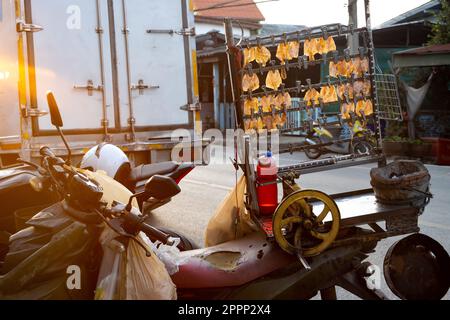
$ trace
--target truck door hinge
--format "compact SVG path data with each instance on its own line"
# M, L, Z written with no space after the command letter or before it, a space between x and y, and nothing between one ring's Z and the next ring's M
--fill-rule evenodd
M159 86L153 86L145 84L144 80L140 79L137 85L136 84L132 84L131 86L131 90L139 90L139 95L143 95L144 94L144 90L149 89L158 89L161 87Z
M74 85L73 88L76 89L83 89L88 91L88 95L91 96L92 96L94 91L103 91L103 86L100 85L96 86L94 84L92 80L88 80L86 85Z
M36 108L32 108L28 106L22 106L21 109L22 117L25 118L29 118L42 117L48 115L48 112L43 110L40 110Z
M33 32L38 32L43 30L45 29L41 26L34 24L28 24L26 23L22 20L18 20L16 23L16 31L19 33L26 32L35 33Z
M192 112L201 111L202 109L202 107L201 103L197 102L198 103L188 104L181 107L179 108L183 111Z
M196 31L195 27L191 27L193 28L185 28L180 30L166 29L148 29L146 32L149 34L168 34L172 36L176 34L176 35L187 36L192 36L192 37L196 36Z

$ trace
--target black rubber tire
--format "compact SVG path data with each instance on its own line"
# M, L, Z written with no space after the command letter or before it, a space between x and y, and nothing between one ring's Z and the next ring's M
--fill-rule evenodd
M305 149L305 153L308 158L312 160L315 160L319 158L323 154L319 146L316 150L316 148L309 149ZM320 139L318 137L312 136L308 136L307 139L309 139L315 142L320 145L322 143ZM309 145L307 141L306 143L308 145Z
M372 154L374 149L373 145L370 143L366 141L359 141L355 143L354 142L352 149L352 153L358 155L366 154L367 153Z

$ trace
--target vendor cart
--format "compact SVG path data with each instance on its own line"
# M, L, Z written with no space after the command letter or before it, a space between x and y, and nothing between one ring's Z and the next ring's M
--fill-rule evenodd
M450 260L445 250L433 240L419 233L418 220L432 196L428 189L409 201L382 203L372 189L329 195L317 190L302 189L296 182L305 174L372 163L383 169L388 163L381 151L380 115L385 113L378 104L378 94L375 72L375 61L370 19L369 1L365 1L367 26L362 28L337 24L315 27L294 32L251 39L242 39L236 44L233 34L232 21L226 20L227 45L231 78L239 128L246 132L235 165L243 170L247 181L246 206L254 221L267 235L268 240L275 242L285 251L298 257L304 268L303 273L297 274L303 280L304 288L322 291L322 298L335 298L334 286L338 285L363 298L385 298L376 288L369 288L366 281L370 274L370 265L364 262L368 254L375 250L379 241L392 237L410 235L392 247L385 258L384 274L389 286L396 295L403 299L441 299L449 289L449 277L445 274L450 266ZM310 161L299 161L297 165L279 166L276 181L271 182L283 185L283 199L273 214L269 216L260 213L257 189L261 186L255 168L255 160L264 152L252 143L261 135L268 136L285 132L307 131L322 124L306 119L300 127L290 127L288 114L299 112L310 114L336 104L339 109L336 123L353 128L357 122L372 123L371 135L336 139L333 143L353 143L365 139L374 145L368 152L332 156ZM329 67L330 75L325 82L314 83L308 78L305 84L295 79L288 79L293 68L297 74L319 64ZM353 53L346 49L342 53L334 46L334 39L356 35L362 40L363 45ZM311 145L302 141L280 149L279 153L292 153L323 147L320 143ZM326 43L328 49L311 49L311 45L315 40L318 45ZM300 101L299 106L292 107L291 96L296 96ZM270 288L270 282L260 285L264 288ZM294 87L286 87L286 82L295 83ZM358 92L355 87L359 82L362 89ZM353 254L345 255L344 250L350 250ZM344 264L351 266L343 271Z

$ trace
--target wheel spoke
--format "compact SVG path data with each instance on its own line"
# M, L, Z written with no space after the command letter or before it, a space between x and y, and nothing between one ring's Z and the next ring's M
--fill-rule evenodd
M295 217L290 217L282 220L281 223L281 227L286 226L297 223L300 223L304 220L299 216L293 216Z
M323 222L326 217L330 211L330 209L325 205L324 204L324 208L320 215L317 217L316 222L319 223Z
M304 215L308 218L312 218L312 210L309 204L306 200L301 200L300 203L303 210Z
M320 233L314 230L311 230L310 233L314 238L321 240L327 240L329 238L330 234L331 233Z

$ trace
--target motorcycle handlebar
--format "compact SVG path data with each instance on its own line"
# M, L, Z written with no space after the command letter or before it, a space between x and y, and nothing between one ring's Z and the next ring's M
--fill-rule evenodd
M143 232L153 241L159 241L164 244L167 245L171 245L174 243L170 243L171 237L171 236L149 225L145 223L142 223L140 228L142 232Z

